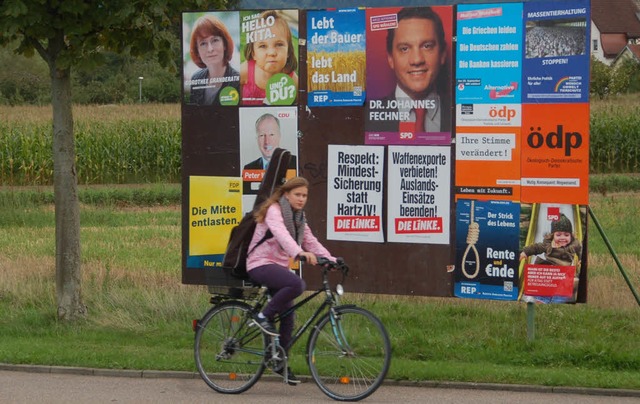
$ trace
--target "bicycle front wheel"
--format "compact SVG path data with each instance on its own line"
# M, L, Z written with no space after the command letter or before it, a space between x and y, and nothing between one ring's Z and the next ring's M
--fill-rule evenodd
M321 319L311 332L307 348L307 360L312 377L320 389L332 399L340 401L356 401L368 397L382 384L390 365L391 355L391 344L387 333L381 321L369 311L355 306L339 306L334 309L335 315L330 312Z
M209 387L220 393L236 394L246 391L256 383L264 371L264 353L267 342L265 337L258 327L250 327L250 313L251 307L246 303L238 301L228 301L211 308L197 324L194 349L197 368L200 375Z

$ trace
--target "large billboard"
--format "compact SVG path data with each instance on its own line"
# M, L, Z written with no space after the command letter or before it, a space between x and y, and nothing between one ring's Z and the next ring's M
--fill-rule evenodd
M219 265L231 226L253 205L272 152L277 146L290 150L293 156L287 176L303 175L310 182L306 217L317 236L333 253L351 262L354 292L510 300L526 299L546 303L583 302L586 298L586 207L589 202L589 66L590 6L588 0L462 4L441 6L190 12L183 14L183 283L237 285ZM313 270L303 272L308 287L318 286Z

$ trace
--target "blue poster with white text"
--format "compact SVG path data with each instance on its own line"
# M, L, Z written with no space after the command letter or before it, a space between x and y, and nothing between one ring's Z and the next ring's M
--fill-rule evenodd
M457 11L456 94L456 104L519 104L521 99L522 27L522 3L504 3L502 4L467 4L458 6Z
M589 103L590 55L589 47L591 22L589 0L527 2L524 6L524 20L527 28L524 34L525 48L525 56L523 70L523 103Z
M456 214L456 263L454 271L454 293L455 297L497 300L517 300L519 292L519 236L520 204L507 201L484 201L460 199L457 203Z

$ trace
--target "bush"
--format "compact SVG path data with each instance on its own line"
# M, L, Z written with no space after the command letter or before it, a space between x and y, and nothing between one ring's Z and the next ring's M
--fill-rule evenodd
M611 79L610 68L602 62L601 62L592 56L591 59L590 74L591 72L590 92L597 97L602 100L609 94L610 88L609 88Z
M138 102L140 85L138 77L143 76L142 89L142 97L144 102L176 103L180 101L181 93L179 74L174 73L162 67L153 59L137 59L110 53L105 55L104 64L89 71L76 70L72 71L72 95L74 104L124 104ZM51 99L51 85L47 66L41 58L36 56L29 58L12 54L7 48L0 48L0 105L48 105Z
M640 63L631 59L625 59L613 68L611 72L611 94L626 94L636 92L640 89Z
M27 58L23 56L15 55L0 47L0 78L0 104L7 105L20 105L24 104L39 105L49 104L51 97L49 74L45 63L38 57Z

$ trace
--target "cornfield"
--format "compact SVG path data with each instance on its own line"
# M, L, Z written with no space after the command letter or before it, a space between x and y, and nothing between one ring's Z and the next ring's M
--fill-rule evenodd
M78 106L74 108L74 123L78 180L80 184L115 184L162 182L169 183L180 182L181 158L180 104L144 104L140 105ZM0 185L7 186L36 185L51 185L53 180L51 107L30 106L14 107L0 106ZM619 173L640 173L640 103L627 100L592 103L590 143L590 170L592 174Z
M156 182L179 182L181 165L181 138L179 105L125 105L121 106L109 106L77 107L74 111L74 130L76 142L76 166L79 184L143 183ZM52 134L51 109L40 107L0 107L0 185L49 185L53 183Z
M637 102L622 104L611 102L592 109L591 118L590 149L590 172L594 174L615 173L640 173L640 107Z

